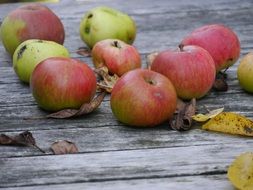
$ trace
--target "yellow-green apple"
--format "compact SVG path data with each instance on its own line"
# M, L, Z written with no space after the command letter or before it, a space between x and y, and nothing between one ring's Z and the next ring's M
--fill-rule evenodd
M176 90L178 97L185 99L200 98L204 96L211 88L215 79L216 71L214 62L210 54L204 49L198 46L192 46L181 46L176 50L166 50L158 54L154 60L151 66L151 70L158 72L164 75L170 79L174 86Z
M196 29L190 34L183 39L181 43L183 45L196 45L201 47L207 50L213 58L215 63L216 69L217 72L223 69L225 69L229 67L235 63L238 59L240 54L240 43L238 38L235 32L231 29L226 26L219 24L213 24L209 25L206 25Z
M241 60L239 65L237 69L237 75L239 82L240 86L245 90L248 92L253 93L253 52L249 52L251 53L246 54Z
M54 41L58 43L63 44L65 35L64 28L62 23L60 19L47 7L43 5L36 3L26 5L22 6L10 12L4 19L1 26L0 31L1 36L3 44L7 52L8 52L12 55L19 44L29 39L40 39L45 40Z
M29 83L30 77L36 65L43 60L50 57L69 57L69 53L67 49L62 45L52 41L40 40L35 39L31 39L23 42L17 47L13 55L13 67L16 73L20 80L26 83Z
M143 127L154 126L159 124L165 121L171 117L175 111L176 107L177 97L174 87L168 78L156 72L150 70L144 69L135 69L124 74L117 82L113 88L110 101L112 111L115 116L119 121L128 125L135 126Z
M39 106L45 110L50 111L56 111L69 108L79 108L82 104L90 102L94 96L96 91L96 77L93 71L88 65L81 61L74 59L70 58L56 57L52 57L45 60L38 64L32 74L30 83L32 94Z
M128 15L118 10L108 7L104 6L100 6L92 9L87 12L82 19L80 25L80 35L82 40L91 48L95 45L95 43L104 39L119 39L129 44L132 44L135 38L136 34L136 26L134 20Z
M92 50L92 56L93 62L95 67L98 68L105 66L108 68L109 72L113 74L118 74L116 75L121 76L125 73L131 70L142 67L141 66L141 59L140 55L138 51L135 47L117 39L106 39L96 43Z

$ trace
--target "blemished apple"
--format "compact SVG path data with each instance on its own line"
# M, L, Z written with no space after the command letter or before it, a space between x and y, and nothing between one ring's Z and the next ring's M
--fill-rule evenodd
M252 93L253 93L253 52L249 52L251 53L246 54L241 60L239 65L237 69L237 75L239 82L240 86L246 91Z
M123 123L131 126L144 127L150 127L158 125L167 120L172 116L175 111L176 107L177 97L174 87L168 78L156 72L150 70L144 69L135 69L124 74L117 82L113 88L110 101L112 111L114 115L119 121Z
M134 42L136 34L136 26L134 20L128 15L118 10L108 7L104 6L100 6L92 9L87 12L82 19L80 25L80 35L82 40L86 43L88 47L92 49L93 46L99 41L106 39L118 39L130 44Z
M176 90L178 97L187 100L194 98L200 98L207 94L207 93L211 88L214 82L216 73L215 64L210 54L204 49L198 46L181 46L176 50L166 50L158 54L154 60L151 66L151 70L155 71L164 75L172 82Z
M108 68L109 72L113 74L118 74L116 75L121 76L125 73L131 70L142 67L141 66L141 59L140 55L138 51L135 47L117 39L106 39L96 43L92 50L92 57L93 63L96 68L99 68L105 66Z
M7 52L12 56L18 45L25 41L29 39L39 39L43 40L54 41L63 45L65 36L64 27L61 21L56 14L55 14L47 7L41 4L37 3L33 3L26 5L22 6L10 12L4 19L1 26L0 31L2 41L5 48Z
M26 83L29 83L31 74L38 63L39 63L43 60L50 57L69 57L69 53L67 49L62 45L52 41L40 40L34 39L29 40L25 41L19 45L13 55L13 67L16 73L20 80Z
M33 96L40 107L45 110L50 111L58 111L63 109L72 108L80 108L82 104L90 102L94 96L96 92L96 77L93 71L88 65L81 61L75 59L69 58L57 57L53 57L45 60L38 64L32 74L30 83L31 89Z
M213 58L215 63L216 69L217 72L227 68L233 65L238 59L240 55L240 43L238 37L234 31L226 26L219 24L212 24L210 25L206 25L196 29L190 34L183 39L181 43L183 45L196 45L201 47L207 50Z

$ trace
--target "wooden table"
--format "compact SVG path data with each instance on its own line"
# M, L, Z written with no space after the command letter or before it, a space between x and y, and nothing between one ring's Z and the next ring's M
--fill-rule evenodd
M180 132L169 129L167 122L160 126L150 129L138 129L125 126L117 121L112 114L109 102L109 96L107 96L100 107L92 114L74 119L65 119L23 120L27 117L46 115L46 113L38 108L31 94L29 86L22 84L13 71L11 59L0 44L0 132L12 135L28 130L32 132L39 146L46 151L46 155L35 149L28 147L0 146L0 188L18 190L29 189L33 190L82 189L118 189L122 190L135 189L211 190L215 189L230 190L234 189L226 177L227 168L237 155L246 151L252 151L253 139L249 138L205 131L196 126L192 130L185 132ZM66 32L65 46L70 50L72 57L85 61L92 67L91 59L80 56L75 52L78 48L84 45L79 36L79 23L84 13L91 8L100 5L108 5L130 14L137 23L138 33L134 44L142 54L143 66L145 68L145 58L148 53L176 47L184 36L197 27L212 23L222 23L232 28L239 36L241 43L241 56L253 49L253 0L215 0L209 1L167 0L127 0L84 0L74 1L62 0L59 4L47 4L61 19L64 24ZM206 97L198 101L198 109L203 111L205 106L210 109L225 107L225 111L233 111L253 119L253 96L242 91L238 84L236 72L239 61L228 70L228 78L229 90L225 92L212 92ZM53 155L49 148L53 141L64 139L75 142L81 153L64 155ZM0 19L2 20L7 13L21 4L0 4Z

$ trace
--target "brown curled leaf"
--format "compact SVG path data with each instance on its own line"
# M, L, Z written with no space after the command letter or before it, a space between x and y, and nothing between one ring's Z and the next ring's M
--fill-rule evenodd
M102 66L104 67L98 68L94 70L96 74L100 77L100 80L97 82L98 90L104 91L104 90L109 93L111 93L112 90L114 86L119 78L119 76L115 75L117 74L111 75L110 74L107 67L106 66Z
M90 57L91 55L91 50L89 48L85 47L79 47L77 51L76 52L76 53L85 57Z
M0 135L0 145L6 145L23 146L31 146L36 148L42 152L45 153L45 151L38 147L34 138L31 132L27 131L25 131L19 134L14 136L10 136L3 134Z
M153 52L151 53L146 56L146 62L148 71L149 70L151 70L151 66L154 60L158 54L160 52Z
M106 92L102 92L89 103L85 103L79 108L81 109L66 109L47 115L46 118L48 118L63 119L75 117L85 115L90 113L99 107L103 100L106 94Z
M196 110L196 99L194 97L188 104L181 102L183 101L178 101L177 106L178 109L176 113L172 119L170 120L170 124L171 128L179 131L183 131L188 130L191 128L192 124L192 116L195 114Z
M65 140L60 140L62 141L57 141L52 144L51 147L50 147L54 154L58 155L61 154L69 154L78 153L78 149L76 145L75 144L75 143Z
M231 112L222 112L210 120L202 126L202 129L213 131L226 133L231 134L249 136L253 136L253 121L239 114L238 114Z
M225 72L225 71L223 72L219 72L216 74L216 78L213 85L213 89L217 91L227 91L228 89L228 85L226 81L227 75Z

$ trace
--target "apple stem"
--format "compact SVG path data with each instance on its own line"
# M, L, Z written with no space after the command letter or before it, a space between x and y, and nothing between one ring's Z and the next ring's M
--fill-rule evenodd
M180 50L180 51L184 51L183 50L184 45L183 44L179 44L179 46L178 46Z
M116 48L121 48L121 47L118 42L119 41L114 40L116 41L113 41L113 46L118 47Z

